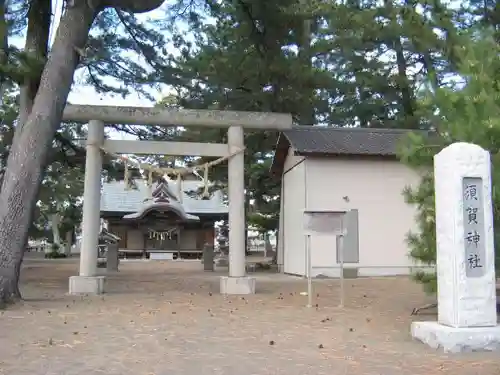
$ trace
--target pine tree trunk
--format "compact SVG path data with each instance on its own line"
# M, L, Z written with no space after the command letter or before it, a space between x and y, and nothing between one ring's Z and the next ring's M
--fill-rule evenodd
M65 234L65 241L64 254L67 256L65 257L70 257L71 255L71 251L73 236L73 229L68 231Z
M25 52L29 53L31 58L36 59L39 63L30 74L26 76L20 88L20 98L19 113L17 123L9 152L13 152L14 147L23 147L19 143L19 138L21 135L26 121L32 109L33 103L39 87L44 63L47 57L51 20L51 0L33 0L30 4L28 14L28 26L25 47ZM15 263L17 281L19 279L22 262L22 256ZM33 222L33 218L35 213L35 206L33 205L30 215L31 219L29 223ZM20 297L20 293L17 287L18 281L16 284L16 291L17 297ZM7 45L7 36L5 35L4 45ZM27 238L26 243L25 248L27 244Z
M51 0L31 0L28 13L28 26L25 47L25 52L29 54L31 58L37 61L36 66L30 72L29 76L26 76L20 90L20 106L18 124L14 138L13 143L16 143L16 137L19 137L23 127L32 109L34 100L38 91L44 64L47 58L50 33L51 19Z
M6 0L0 0L0 64L5 65L8 61L8 56L7 52L8 46L8 26L6 18ZM3 105L3 96L9 84L7 81L6 77L2 76L0 78L0 105Z
M408 76L407 72L408 64L404 54L404 50L400 35L395 35L391 37L392 46L396 55L396 61L398 73L396 81L401 95L401 107L404 118L404 127L407 128L414 129L418 128L418 120L415 116L415 100ZM400 28L398 22L399 12L395 9L391 0L384 0L384 4L386 8L392 29L397 30Z
M31 112L24 125L23 130L13 146L8 159L0 197L0 303L9 303L21 298L18 287L19 273L36 198L43 174L43 168L55 133L58 128L73 80L73 76L80 57L77 51L84 50L90 28L97 11L89 7L87 1L75 0L73 6L68 6L60 22L52 49L44 68L39 88Z
M51 215L51 226L53 237L53 244L57 244L59 247L61 244L61 240L59 228L60 224L60 217L59 213L54 213L56 214Z
M30 4L28 12L28 26L24 51L29 54L30 58L39 62L24 79L20 88L19 114L12 141L11 152L13 147L19 145L19 138L30 113L40 84L43 69L43 65L47 57L50 32L51 18L51 0L33 0Z
M310 19L304 19L299 30L300 34L298 47L299 49L299 58L305 73L310 75L312 71L312 58L311 51L312 29L313 21ZM307 100L304 100L299 115L301 125L315 125L316 123L314 107L313 103L315 94L314 90L310 88L314 85L308 80L307 87L308 91L306 95ZM304 0L300 1L306 6Z

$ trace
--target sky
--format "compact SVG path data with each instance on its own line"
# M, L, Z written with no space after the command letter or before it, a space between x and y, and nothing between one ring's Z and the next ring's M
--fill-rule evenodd
M118 95L112 96L114 95L98 94L92 87L86 86L81 86L74 85L72 90L68 98L68 102L72 104L91 105L129 106L144 107L151 107L156 104L136 94L131 94L125 98ZM110 129L108 129L108 133L111 139L135 139L130 135ZM162 96L159 92L156 99L160 99Z
M155 97L155 101L151 101L137 94L131 94L124 98L119 95L103 94L99 94L90 86L86 86L75 83L68 98L68 102L72 104L97 105L126 106L150 107L170 93L168 88L164 86L163 92L155 91L149 92ZM61 14L63 0L54 0L53 7L54 21L52 25L51 36L51 45L55 36ZM137 15L139 19L155 19L159 20L165 17L164 9L177 0L166 0L162 7L157 10L148 13ZM108 135L115 139L130 139L131 136L114 131ZM14 40L9 41L21 48L24 43L23 38L17 38ZM452 5L461 3L456 0L452 0L447 2ZM171 52L175 53L175 49L172 47Z
M97 93L92 86L78 84L74 83L67 102L72 104L91 105L127 106L146 107L152 107L156 102L160 100L168 94L168 88L163 88L163 92L157 91L149 91L155 99L155 101L149 100L141 95L134 93L130 94L124 98L120 95L104 94ZM53 7L54 21L52 25L50 36L50 44L52 44L55 36L61 14L63 0L54 0ZM168 5L171 0L167 0L162 7L154 11L136 16L140 19L158 19L164 16L163 8ZM131 139L131 135L108 129L108 133L112 139ZM25 41L21 39L13 42L21 47Z

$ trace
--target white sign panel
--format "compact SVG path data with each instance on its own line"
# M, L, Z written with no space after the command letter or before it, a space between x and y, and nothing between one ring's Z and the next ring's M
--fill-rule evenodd
M335 234L343 234L343 218L344 214L343 212L321 211L304 211L304 227L305 231L310 233Z

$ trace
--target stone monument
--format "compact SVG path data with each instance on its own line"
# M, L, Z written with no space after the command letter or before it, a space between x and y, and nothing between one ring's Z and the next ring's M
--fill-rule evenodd
M488 351L500 349L500 328L497 324L496 305L496 285L494 257L493 217L491 191L491 169L489 152L476 145L467 143L455 143L445 148L434 157L437 262L438 300L438 322L413 322L411 329L412 336L434 348L442 348L445 352Z
M107 245L106 258L106 265L107 271L118 271L119 263L119 246L118 242L114 242L112 243L108 243Z
M203 249L203 259L204 271L214 271L214 248L213 244L211 244L205 243Z

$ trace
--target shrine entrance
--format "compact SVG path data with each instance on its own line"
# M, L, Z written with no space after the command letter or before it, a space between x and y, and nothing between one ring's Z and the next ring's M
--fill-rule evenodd
M201 219L200 217L186 213L180 199L170 187L168 182L164 180L159 182L152 192L151 200L145 202L137 212L123 216L120 220L112 222L115 228L121 227L129 230L130 235L140 236L132 242L139 243L143 253L135 254L145 258L161 260L201 259L205 245L214 246L213 240L209 243L204 242L206 232L214 232L215 219L210 217ZM120 251L126 254L131 252L127 252L127 246ZM131 251L138 253L135 249Z
M145 235L146 246L145 247L147 251L164 252L171 252L175 251L180 252L180 238L179 233L181 228L177 226L168 228L169 222L163 223L160 222L161 225L158 225L156 229L147 228Z
M105 276L97 276L97 249L100 224L101 178L103 152L116 156L129 154L220 157L215 162L228 161L229 241L229 276L221 277L220 288L222 294L246 294L255 293L255 278L246 276L245 265L245 232L244 139L244 128L264 130L282 130L292 127L292 118L290 114L207 110L196 110L101 106L67 105L63 115L63 121L80 122L88 122L88 131L83 204L82 239L80 254L80 274L69 278L69 294L99 294L104 292ZM223 128L228 128L228 144L150 141L118 140L105 139L104 129L105 123L139 125L166 126L189 126ZM133 214L122 219L131 220L144 219L151 210ZM171 204L170 210L182 216L175 204ZM214 162L210 162L203 166L206 172ZM158 173L167 174L163 168L156 168ZM185 216L188 222L190 217Z

